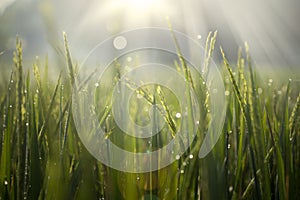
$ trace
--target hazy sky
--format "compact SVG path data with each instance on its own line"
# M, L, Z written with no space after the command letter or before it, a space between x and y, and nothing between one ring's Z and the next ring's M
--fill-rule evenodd
M230 59L234 60L238 46L242 46L244 41L248 41L253 56L257 63L280 66L298 67L300 62L300 27L297 21L300 17L300 0L287 0L283 1L275 0L184 0L83 0L14 0L0 0L0 52L4 52L0 59L10 54L13 48L16 34L24 40L27 59L33 59L35 55L43 56L47 53L53 54L53 48L60 48L62 41L62 31L67 31L74 57L80 62L93 47L110 35L133 28L149 26L167 27L165 17L169 16L174 28L183 32L196 39L198 35L203 36L199 43L204 44L205 38L210 30L219 30L218 46L222 45L230 56ZM138 3L144 1L145 5Z

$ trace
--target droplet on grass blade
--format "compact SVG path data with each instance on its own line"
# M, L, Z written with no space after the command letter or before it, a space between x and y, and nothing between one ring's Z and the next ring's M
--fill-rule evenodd
M132 57L127 57L127 62L131 62L132 61Z
M175 117L176 115L176 118L179 118L177 119L181 118L181 113L176 113Z

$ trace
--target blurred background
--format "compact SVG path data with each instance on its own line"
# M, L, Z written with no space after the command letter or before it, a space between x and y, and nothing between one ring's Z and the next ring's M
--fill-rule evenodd
M229 0L225 1L217 0L96 0L0 0L0 65L2 69L7 62L11 60L17 34L23 41L24 47L24 63L33 63L37 55L43 58L48 55L50 61L63 58L63 50L62 31L67 33L71 50L73 57L78 63L82 62L92 48L111 35L124 31L136 28L151 26L167 28L166 17L169 17L174 29L185 33L196 40L204 46L206 37L209 31L218 30L217 47L222 46L231 62L236 60L238 47L243 46L244 40L249 43L252 56L257 66L261 68L274 70L283 69L292 73L299 72L300 62L300 28L299 24L300 14L300 0L287 0L283 1L275 0ZM221 57L218 50L215 55L217 63Z

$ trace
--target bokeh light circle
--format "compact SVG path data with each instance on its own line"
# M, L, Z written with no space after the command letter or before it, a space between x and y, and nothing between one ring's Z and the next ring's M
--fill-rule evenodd
M95 47L89 54L81 66L74 90L72 105L73 116L79 137L89 152L98 160L104 164L115 169L126 172L140 173L154 171L170 165L190 147L196 134L199 118L199 104L192 88L186 88L186 77L178 72L173 66L174 58L183 59L188 63L187 67L191 68L204 78L210 95L211 106L210 111L211 117L208 130L199 152L199 157L204 157L209 153L219 138L224 123L225 113L225 92L222 78L218 69L214 62L210 62L209 69L204 76L203 72L204 50L196 41L182 33L159 28L142 28L121 33L106 40ZM99 112L96 108L95 95L96 91L95 86L107 79L104 75L107 68L117 65L119 59L124 58L132 64L134 55L140 55L139 63L132 69L123 69L123 74L119 76L117 83L113 85L112 96L109 103L112 115L117 127L126 134L137 139L152 138L166 123L163 112L158 112L161 105L153 105L149 112L150 120L149 125L141 126L135 123L129 111L130 98L136 89L148 84L153 84L167 88L175 95L180 104L180 112L176 114L176 118L180 119L183 125L191 116L194 121L193 127L187 131L185 127L178 129L169 143L160 148L153 151L141 152L132 152L121 148L111 141L101 126L99 120ZM191 102L187 101L187 92L191 93ZM128 81L132 83L133 88L127 88ZM192 109L187 109L189 105Z

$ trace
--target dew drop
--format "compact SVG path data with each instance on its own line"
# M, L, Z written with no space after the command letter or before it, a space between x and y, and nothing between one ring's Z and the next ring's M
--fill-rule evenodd
M99 83L95 83L95 87L99 87Z
M279 95L283 94L282 93L282 91L280 90L276 93Z
M258 88L258 94L262 94L263 91L262 88Z
M180 173L183 174L184 174L184 170L181 170Z
M175 117L176 115L176 118L179 118L177 119L181 118L181 113L176 113Z
M132 57L127 57L127 62L131 62L132 61Z
M190 154L189 157L191 159L193 159L194 156L192 155L194 154Z
M29 123L28 122L24 125L29 126Z
M230 149L231 148L231 144L228 144L227 148Z
M202 37L199 33L199 35L197 35L197 39L200 39L198 40L202 39Z
M230 81L228 77L226 78L225 79L225 83L229 83Z
M226 96L229 96L230 94L230 92L226 90L225 93Z
M4 185L8 185L8 181L5 180L4 183Z
M176 157L176 160L179 160L180 159L180 155L176 155L175 159Z

